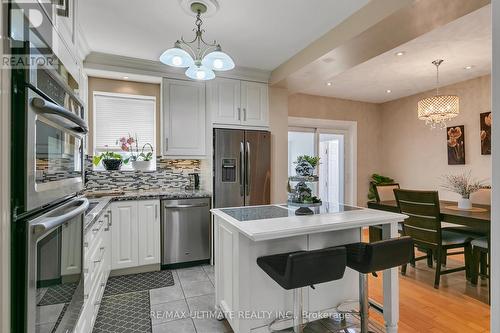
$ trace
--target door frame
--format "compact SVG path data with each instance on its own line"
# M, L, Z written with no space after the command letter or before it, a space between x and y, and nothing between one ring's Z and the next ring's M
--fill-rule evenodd
M357 121L332 120L312 118L292 117L288 117L288 124L289 128L296 129L302 128L309 129L313 128L315 129L324 130L328 133L335 134L343 134L345 146L344 149L344 177L345 181L344 190L344 200L346 204L358 206L357 199Z
M11 253L10 242L11 234L10 213L10 144L11 140L10 133L10 97L11 93L10 82L10 68L0 68L0 156L2 156L2 161L0 165L0 265L0 332L10 332L10 312L11 302L10 293L11 287L10 283L11 267L11 262L10 257ZM0 4L0 16L1 20L0 29L0 51L3 57L8 48L8 44L10 40L7 36L7 15L6 10L7 6Z

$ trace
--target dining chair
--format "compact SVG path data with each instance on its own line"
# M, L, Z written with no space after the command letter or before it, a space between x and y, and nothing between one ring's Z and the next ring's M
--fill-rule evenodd
M471 282L473 285L477 285L479 276L483 276L488 278L488 285L491 293L490 265L490 255L489 251L490 245L490 241L488 237L484 237L482 238L478 238L471 241L472 249L472 257L471 278Z
M408 216L403 225L403 234L413 238L415 247L422 249L428 254L417 258L413 255L415 261L427 259L429 265L429 258L431 251L436 259L436 267L434 287L439 288L441 275L453 273L465 270L467 279L470 277L472 250L470 237L461 233L441 229L440 207L438 191L421 191L396 189L394 192L400 212ZM442 264L443 257L459 254L465 254L465 265L463 266L451 269L443 269ZM406 274L406 264L402 268L402 274ZM455 252L447 252L456 249L463 249L463 251Z
M398 183L384 184L377 184L371 183L372 186L374 190L375 198L377 202L386 201L390 201L395 200L394 194L394 190L400 188L400 186Z

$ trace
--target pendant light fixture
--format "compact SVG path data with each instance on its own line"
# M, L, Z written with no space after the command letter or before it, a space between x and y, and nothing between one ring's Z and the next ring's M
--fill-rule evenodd
M189 78L196 80L210 80L215 78L215 71L225 71L233 69L236 66L230 56L223 52L220 45L215 41L212 43L207 43L203 38L204 31L201 27L203 23L200 16L207 11L207 6L200 2L193 2L190 7L192 11L196 14L195 29L195 35L194 39L190 41L186 41L182 38L174 43L174 47L165 51L160 57L160 61L165 64L173 67L188 68L185 73Z
M459 97L455 95L439 95L439 66L442 64L444 60L436 60L432 62L436 67L436 95L432 97L426 98L419 101L417 107L418 119L423 120L432 128L438 128L442 129L446 127L446 122L459 115Z

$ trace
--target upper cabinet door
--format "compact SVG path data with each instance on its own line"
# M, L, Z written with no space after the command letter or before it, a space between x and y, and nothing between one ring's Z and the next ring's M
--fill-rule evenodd
M269 126L268 118L269 116L268 101L268 84L244 81L241 81L241 98L242 120L242 124L252 126Z
M212 118L212 123L219 124L240 124L242 119L241 106L241 100L240 96L241 92L241 81L221 78L217 78L207 84L207 88L209 105Z
M205 87L204 83L198 82L178 80L163 79L163 119L164 123L163 142L163 155L184 156L205 156Z

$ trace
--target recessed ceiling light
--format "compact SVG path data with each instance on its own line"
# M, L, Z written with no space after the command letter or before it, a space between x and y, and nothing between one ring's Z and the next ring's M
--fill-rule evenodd
M395 55L398 56L402 56L406 54L406 52L404 51L398 51L400 52L396 52Z
M469 65L463 68L466 70L469 70L473 68L475 66Z
M130 78L128 76L124 76L123 79L128 80Z
M392 90L388 89L386 91L387 95L388 94L392 93Z
M326 85L328 86L332 86L333 83L331 82L327 82Z

